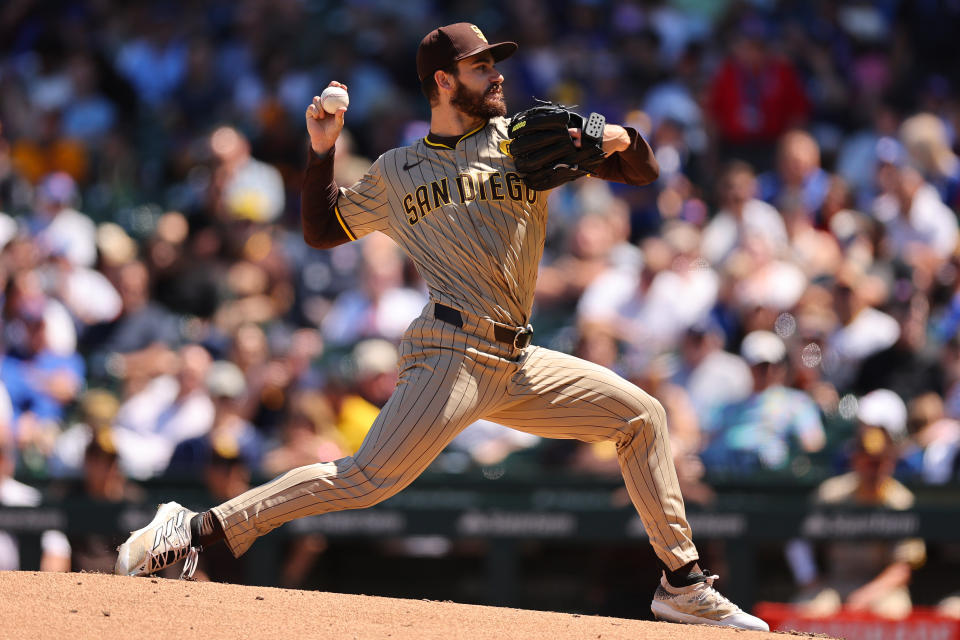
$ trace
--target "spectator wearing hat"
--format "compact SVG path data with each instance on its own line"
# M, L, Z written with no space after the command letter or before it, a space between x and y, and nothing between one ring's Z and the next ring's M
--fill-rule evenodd
M875 540L837 541L828 543L825 550L827 571L820 577L814 577L807 591L812 594L803 605L804 612L814 615L832 615L842 606L852 611L863 611L891 619L903 619L911 613L912 606L908 585L913 571L924 563L926 554L924 542L918 538L898 541ZM854 437L849 471L824 481L815 492L814 501L817 505L882 507L897 510L910 509L914 503L913 493L893 477L899 453L899 443L906 434L907 410L902 400L890 390L878 389L860 398L857 412L858 426Z
M119 405L119 399L111 392L102 388L87 388L79 398L79 415L77 421L73 423L58 436L48 465L48 472L56 478L81 476L86 450L95 434L103 430L110 430L111 438L116 445L117 433L112 427ZM123 468L123 459L121 454L121 468Z
M180 442L173 451L166 473L179 474L195 474L203 468L217 444L221 442L235 442L240 455L251 469L259 468L264 449L263 437L254 426L243 417L242 410L243 400L247 391L247 385L241 370L236 364L228 361L216 361L210 367L205 378L207 392L213 401L215 409L212 427L207 434Z
M392 343L382 339L367 339L356 344L351 354L353 369L348 375L351 379L341 393L333 393L333 399L337 414L337 429L344 443L347 453L351 454L359 448L380 410L390 396L399 375L397 347Z
M710 471L749 473L759 470L788 470L794 454L813 453L822 450L826 440L818 407L811 398L801 391L785 387L783 383L786 375L786 346L780 337L769 331L753 331L745 337L741 346L741 355L750 367L753 380L753 391L743 400L726 405L704 429L708 443L702 455L705 464Z

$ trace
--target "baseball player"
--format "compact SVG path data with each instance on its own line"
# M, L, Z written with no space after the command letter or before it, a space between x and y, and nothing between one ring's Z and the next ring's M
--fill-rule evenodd
M609 370L581 359L531 344L530 316L547 215L547 193L527 187L509 152L508 120L502 89L503 78L494 65L518 49L512 41L490 44L476 26L461 22L436 29L423 38L417 53L417 71L431 106L430 133L423 139L380 155L359 183L341 188L333 180L333 149L344 122L345 107L327 115L316 98L305 110L311 150L302 190L303 235L309 245L326 249L378 231L391 237L412 259L429 288L431 301L406 332L400 344L399 383L354 456L298 468L198 515L172 502L161 505L153 521L118 547L117 574L146 575L186 558L184 576L192 573L199 550L222 540L236 557L244 553L258 537L293 519L341 510L371 507L407 487L463 428L483 417L542 437L615 442L625 483L664 572L651 606L655 616L666 620L768 630L766 623L740 609L712 588L717 577L701 570L672 461L664 410L657 400ZM648 143L633 129L606 124L600 138L605 159L593 173L601 178L639 186L655 181L659 170ZM570 137L579 141L584 132L572 131Z

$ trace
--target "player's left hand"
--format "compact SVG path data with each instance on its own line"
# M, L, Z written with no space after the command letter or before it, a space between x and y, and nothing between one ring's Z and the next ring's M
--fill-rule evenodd
M630 139L625 128L619 125L611 124L606 124L603 134L602 149L604 153L608 155L612 153L622 151L628 148L630 144ZM581 145L581 130L572 128L569 131L575 146L579 148Z

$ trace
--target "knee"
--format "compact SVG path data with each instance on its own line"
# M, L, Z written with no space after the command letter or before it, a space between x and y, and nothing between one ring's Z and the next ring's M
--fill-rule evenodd
M385 500L399 491L396 480L388 476L386 477L358 465L356 469L361 480L355 484L355 499L358 508L366 508L371 507Z
M651 423L664 423L667 415L661 402L656 398L641 389L637 388L634 395L635 407L636 415L642 417L644 422Z
M635 416L631 421L635 432L643 429L657 433L661 432L666 430L666 412L664 407L660 401L656 398L642 390L637 389L635 396Z

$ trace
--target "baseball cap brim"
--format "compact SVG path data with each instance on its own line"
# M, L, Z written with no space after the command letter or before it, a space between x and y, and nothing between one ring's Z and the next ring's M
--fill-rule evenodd
M487 51L491 52L495 62L501 61L511 56L518 48L517 43L507 41L489 45L485 45L455 57L455 60L462 60L479 54Z

